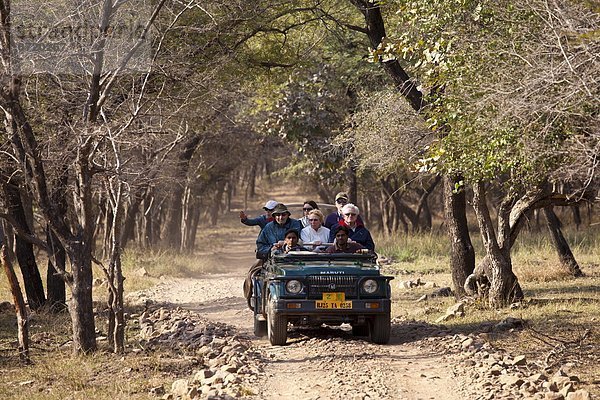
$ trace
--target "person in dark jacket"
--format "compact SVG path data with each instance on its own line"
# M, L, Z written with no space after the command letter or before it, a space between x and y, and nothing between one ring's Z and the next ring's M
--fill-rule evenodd
M257 247L257 258L262 257L267 257L273 245L279 242L282 246L287 231L293 229L300 233L302 226L300 221L295 219L290 218L291 213L290 213L285 205L280 202L273 210L272 214L274 221L270 222L263 228L256 241Z
M345 226L349 228L349 237L351 240L360 244L375 253L375 244L369 231L359 219L359 209L356 205L349 203L342 208L342 212L344 219L331 228L329 240L333 242L335 238L335 232L339 226Z
M335 204L337 208L337 211L331 213L327 216L323 225L327 228L331 230L332 227L338 223L344 220L344 217L342 212L342 208L349 202L349 198L347 193L343 192L338 192L335 197ZM362 220L359 215L358 220L359 222L364 225Z
M349 242L349 237L350 229L347 227L342 225L338 225L335 234L335 243L324 251L331 254L336 253L355 253L365 251L369 251L360 244L356 242Z
M259 226L261 230L270 222L273 221L272 212L275 207L278 203L274 200L269 200L264 204L263 210L265 210L265 214L255 218L248 218L247 214L243 211L240 211L240 215L239 213L241 223L242 223L248 226Z

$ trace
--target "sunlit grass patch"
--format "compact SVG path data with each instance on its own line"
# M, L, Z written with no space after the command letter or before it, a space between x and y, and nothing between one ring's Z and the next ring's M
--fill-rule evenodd
M521 260L518 257L513 263L513 270L514 272L521 282L546 282L566 280L573 278L571 273L565 267L560 264L556 258L550 259L546 258L534 259L530 256L525 259Z
M407 272L419 272L423 273L442 272L449 269L448 265L449 243L446 236L442 236L434 234L416 234L412 235L399 235L391 237L375 236L376 246L377 253L384 257L391 258L396 269Z
M71 334L70 329L71 325L68 313L55 314L39 313L32 313L30 317L30 351L31 365L25 365L19 359L16 348L16 326L14 314L5 312L0 314L0 372L4 378L0 381L0 398L6 399L147 399L152 397L148 391L153 387L165 385L176 377L189 371L192 361L167 352L133 352L129 351L125 354L115 354L110 352L106 339L98 340L98 351L84 356L73 356L70 344ZM129 349L138 347L135 336L136 330L127 328ZM99 315L96 319L96 326L101 335L106 329L104 316Z
M152 278L160 278L161 276L178 277L187 277L205 274L210 268L211 265L209 257L199 257L193 254L178 253L174 251L158 250L152 250L136 248L131 248L124 253L122 260L124 275L135 276L135 279L139 284L140 278L151 278L149 280L153 282Z

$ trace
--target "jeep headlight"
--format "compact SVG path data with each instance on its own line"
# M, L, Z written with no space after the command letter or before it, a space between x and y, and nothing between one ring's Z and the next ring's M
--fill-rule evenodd
M302 290L303 286L301 282L297 280L288 280L286 284L286 291L291 294L299 294Z
M367 279L362 283L362 287L365 293L370 294L371 294L375 293L378 289L378 282L372 279Z

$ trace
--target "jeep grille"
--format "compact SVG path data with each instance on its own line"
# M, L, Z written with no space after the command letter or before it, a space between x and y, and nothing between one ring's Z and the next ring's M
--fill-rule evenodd
M358 277L349 275L312 275L308 277L308 294L310 298L322 298L322 293L331 292L344 292L347 299L348 298L357 298L357 285Z

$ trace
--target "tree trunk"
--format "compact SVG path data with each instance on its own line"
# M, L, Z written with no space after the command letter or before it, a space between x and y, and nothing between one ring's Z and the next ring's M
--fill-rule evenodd
M410 104L412 108L419 112L425 105L422 93L417 89L417 85L413 83L407 73L402 68L397 60L391 60L381 63L393 82L398 91L405 97ZM350 0L364 16L367 27L367 34L374 49L378 47L382 40L387 37L385 30L385 26L380 7L375 3L369 0Z
M552 206L548 206L543 208L549 230L556 250L557 251L560 263L573 277L581 277L583 274L572 252L568 243L562 233L561 227L561 223L558 217L554 212Z
M218 219L221 204L225 186L225 181L221 179L217 184L215 195L210 208L210 222L212 226L216 226Z
M252 165L249 171L248 176L247 195L248 193L249 198L254 199L256 196L256 185L257 165L257 161L255 161Z
M182 201L182 198L184 190L179 184L176 184L176 188L171 193L167 215L165 221L164 230L161 236L165 239L167 246L174 248L180 248L181 242Z
M451 266L456 295L460 297L465 293L463 287L466 277L474 270L475 260L474 252L467 227L466 212L466 203L464 193L453 193L455 181L446 177L447 181L444 192L446 221L451 239ZM421 114L427 105L423 98L423 94L419 91L416 85L402 68L397 60L393 60L382 63L386 71L391 78L399 92L404 96L415 111ZM366 24L366 31L373 48L377 48L386 36L385 27L380 8L377 4L367 0L350 0L364 16Z
M483 184L479 182L473 185L473 205L477 218L481 233L482 239L490 265L490 276L489 303L492 308L499 308L504 307L515 301L522 299L522 293L516 277L512 271L512 267L510 253L510 230L505 224L509 225L509 219L502 215L499 215L499 232L505 232L500 235L505 241L505 246L501 247L499 243L498 237L495 232L487 204L485 189ZM508 215L510 208L506 206L501 207Z
M234 184L232 183L232 179L228 179L225 192L226 194L226 202L225 209L227 213L231 212L234 193Z
M579 230L580 227L582 222L580 208L579 204L574 206L571 207L571 208L573 215L573 221L576 227L576 230Z
M104 230L103 232L102 255L103 258L107 258L110 256L111 240L111 233L113 229L113 213L111 209L107 199L105 198L100 200L104 214L104 224L103 222Z
M351 166L348 170L348 177L349 187L348 194L350 198L350 202L353 203L357 204L358 200L358 182L356 168L355 166Z
M432 183L427 188L423 189L420 195L416 213L416 218L419 222L419 228L429 232L432 228L432 218L428 200L432 192L442 179L441 175L437 175L434 179Z
M183 201L182 230L182 239L180 252L192 253L195 239L197 223L196 223L199 213L197 202L190 187L186 187L182 203Z
M474 271L475 265L475 256L474 249L470 240L466 215L466 194L464 189L455 190L455 183L459 181L461 177L454 179L447 176L444 179L444 199L445 219L451 242L450 261L453 283L456 297L461 299L465 294L464 285L467 277Z
M160 240L155 237L154 217L155 215L154 191L153 188L149 188L145 194L143 200L143 211L141 217L141 224L143 228L142 241L143 246L148 248L152 246Z
M71 244L72 248L68 251L71 265L73 278L71 286L72 295L69 308L72 322L73 340L73 351L75 354L84 353L88 353L96 350L95 324L93 308L92 291L92 266L90 246L85 240L81 240Z
M66 300L66 287L65 282L58 272L66 269L66 256L65 249L49 227L46 228L46 234L49 257L47 269L47 303L53 313L67 309ZM57 263L56 267L52 262Z
M15 239L15 253L22 274L28 305L33 310L39 310L45 303L45 298L43 285L41 277L36 261L32 244L17 235ZM8 213L19 226L22 231L31 236L31 230L27 221L25 212L19 191L13 179L3 186L4 188L8 211Z
M115 200L111 204L111 209L113 216L111 235L110 260L108 271L109 295L108 303L109 309L109 321L108 340L115 353L120 353L124 352L125 332L125 325L123 308L123 278L121 260L122 248L121 244L124 233L122 229L123 225L122 217L124 213L123 200L123 191L124 183L118 182L115 191L109 195Z
M184 191L184 186L176 184L175 188L172 193L165 223L162 237L166 240L168 246L172 247L177 249L181 247L181 243L182 199ZM190 162L195 151L201 142L201 134L194 134L184 143L182 151L179 155L178 160L178 173L182 180L186 180Z
M380 196L379 207L381 211L381 221L382 231L385 237L390 237L390 228L388 208L386 205L386 200L387 196L383 187L380 190Z
M49 223L47 223L46 230L46 240L49 258L47 268L47 275L46 279L47 285L47 301L52 312L60 312L67 310L66 297L66 277L64 273L66 270L66 252L64 247L55 233L53 232ZM68 209L67 199L64 194L67 189L69 175L67 165L62 165L60 177L55 180L51 194L51 201L53 206L59 215L67 215Z
M122 248L126 248L128 243L134 236L135 224L142 202L144 198L144 194L147 189L147 185L145 185L137 189L135 193L132 197L132 201L127 209L127 211L125 214L125 219L123 225L121 244Z
M30 362L29 355L29 344L28 327L29 329L26 307L20 286L12 265L8 256L4 231L0 224L0 262L2 265L6 275L13 298L17 320L18 334L17 332L18 342L18 351L21 361L28 363Z

